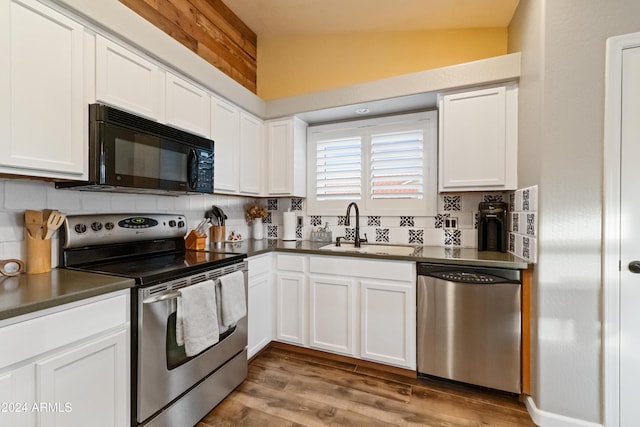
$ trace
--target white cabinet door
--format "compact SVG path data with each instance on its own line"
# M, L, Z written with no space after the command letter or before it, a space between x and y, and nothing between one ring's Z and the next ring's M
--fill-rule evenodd
M263 192L263 165L265 162L263 155L263 125L261 120L249 114L242 111L240 115L239 146L239 158L241 165L238 170L239 176L239 192L243 194L254 195L261 195Z
M162 108L164 104L164 94L163 73L158 66L125 48L97 34L96 39L96 99L139 115L158 121L162 118Z
M415 286L409 283L368 280L360 281L361 303L361 358L411 369L416 369L415 354L416 350L415 343Z
M129 394L127 376L129 375L127 345L128 335L125 329L106 337L90 341L44 360L36 362L37 392L40 402L56 404L56 410L39 412L39 425L73 427L95 426L114 427L126 425L129 420L128 408Z
M252 263L250 258L249 263L248 296L248 357L251 358L269 343L273 337L273 276L271 271L264 272L256 275L252 275Z
M306 345L307 339L306 329L307 327L306 317L307 311L306 304L306 277L304 273L290 272L278 272L276 282L276 303L277 317L276 324L278 340L301 345Z
M289 118L267 122L267 194L277 196L287 196L306 197L306 123L296 118Z
M237 194L239 185L239 125L239 111L237 107L219 98L211 96L211 137L214 141L215 160L214 181L214 191L217 193L224 193Z
M356 311L357 305L355 299L357 284L355 280L348 278L340 278L311 275L309 283L310 297L309 295L310 343L311 347L352 356L356 355L355 351L354 338L356 319Z
M501 86L469 91L440 94L439 99L439 191L466 191L513 190L517 188L517 86L513 85Z
M181 78L176 76L171 73L166 73L166 95L165 120L167 124L208 138L210 135L210 110L211 106L210 97L208 93Z
M0 172L56 178L86 179L87 159L85 128L88 115L83 92L83 40L84 28L76 22L34 0L5 0L0 5L0 116Z

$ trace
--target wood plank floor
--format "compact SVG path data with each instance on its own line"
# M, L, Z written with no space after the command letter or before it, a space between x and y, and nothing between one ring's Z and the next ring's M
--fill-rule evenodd
M196 427L265 426L503 426L535 426L522 403L514 396L430 379L412 378L378 370L369 366L360 366L355 360L347 362L327 358L320 354L302 354L290 349L271 346L251 361L247 380L203 419Z

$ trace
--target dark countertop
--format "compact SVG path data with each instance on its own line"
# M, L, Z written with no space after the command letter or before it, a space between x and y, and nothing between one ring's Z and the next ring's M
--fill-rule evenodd
M208 251L244 253L249 257L275 251L282 252L303 253L333 256L349 256L395 260L448 264L464 266L479 266L514 269L527 269L529 265L527 261L512 254L488 251L479 251L474 248L408 245L414 247L414 252L408 256L394 255L366 254L350 252L338 252L318 249L332 243L326 242L304 241L286 241L271 239L256 240L250 239L246 241L227 243L221 248L211 245Z
M130 288L134 286L134 280L120 277L57 268L48 273L30 275L23 273L14 277L0 277L0 321L9 318L108 293ZM227 243L221 248L211 247L207 251L245 254L249 257L271 252L300 253L333 256L345 256L446 264L472 266L482 266L515 269L526 269L529 265L526 261L508 253L484 252L469 248L426 246L411 246L415 249L412 254L405 256L326 251L319 248L329 244L328 242L296 241L287 241L268 239L247 241Z
M134 280L127 278L56 268L47 273L35 274L22 273L18 276L10 277L0 276L0 320L34 312L72 302L124 289L134 287Z

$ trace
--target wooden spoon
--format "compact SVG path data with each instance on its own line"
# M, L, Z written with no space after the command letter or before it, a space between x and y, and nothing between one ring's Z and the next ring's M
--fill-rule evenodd
M43 235L43 229L42 231L43 221L43 215L42 211L30 210L25 210L25 226L27 229L30 236L35 239L42 239Z
M45 231L44 239L47 240L51 238L53 234L63 223L67 216L54 209L49 215L47 219L44 227Z

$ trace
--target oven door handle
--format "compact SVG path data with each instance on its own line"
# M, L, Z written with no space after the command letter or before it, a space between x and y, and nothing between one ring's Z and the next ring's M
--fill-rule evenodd
M175 299L181 296L180 292L178 291L171 291L173 292L162 293L164 294L153 296L143 300L143 304L148 304Z

